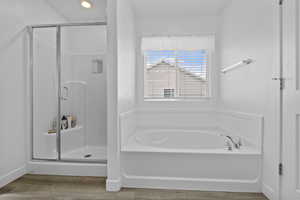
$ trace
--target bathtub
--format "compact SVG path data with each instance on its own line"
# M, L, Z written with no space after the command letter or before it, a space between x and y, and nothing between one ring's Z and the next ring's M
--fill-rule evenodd
M163 148L168 149L222 149L224 146L224 138L220 135L202 131L201 133L197 131L173 130L149 130L147 131L142 131L138 134L133 136L132 140L137 144L144 146L146 146L163 149Z
M225 133L224 131L216 129L208 130L167 130L151 129L149 130L140 130L131 136L127 142L123 150L129 152L129 151L134 152L136 151L141 152L148 152L191 153L209 153L216 154L214 153L227 154L247 154L260 155L259 149L258 149L245 138L241 138L242 144L241 149L235 149L233 144L231 152L228 148L229 139L224 136L228 135L236 139L234 136Z
M219 129L197 130L145 129L140 129L131 134L121 148L121 161L122 185L126 187L151 188L178 189L194 190L215 191L250 192L260 192L261 176L261 151L253 144L245 138L242 138L242 145L240 149L234 149L231 152L226 145L226 134Z

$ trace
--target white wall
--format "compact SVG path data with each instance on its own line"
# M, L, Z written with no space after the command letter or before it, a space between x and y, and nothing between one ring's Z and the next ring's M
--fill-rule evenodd
M26 45L25 41L26 31L26 25L33 24L63 22L65 19L58 15L42 0L12 0L8 1L1 1L0 6L0 22L1 26L0 41L0 86L1 97L0 110L0 124L1 128L0 141L0 187L17 177L25 172L26 154L26 136L28 128L28 117L25 115L27 110L27 102L25 97L26 93L26 61Z
M110 67L108 74L108 82L110 90L108 93L108 108L110 111L108 117L109 122L108 125L108 176L106 188L110 191L116 191L120 190L121 186L120 159L120 144L119 121L119 113L133 109L135 106L135 22L131 2L128 0L117 0L108 2L108 11L109 33L108 38L112 43L110 43L109 50L110 58L109 56ZM114 102L114 97L117 90L117 102ZM117 110L115 110L115 105L117 105Z
M234 0L223 12L220 23L219 45L220 49L220 65L224 67L238 62L247 58L255 59L255 63L240 68L221 76L220 85L221 99L220 103L222 108L241 112L261 114L265 117L264 138L263 182L263 191L272 199L275 195L277 180L277 167L278 161L276 153L276 132L275 128L276 122L274 117L276 108L274 101L277 97L273 92L271 83L273 67L275 66L276 56L276 44L275 39L276 33L275 14L277 1L263 0L248 0L246 1Z
M135 18L131 2L128 0L118 0L117 15L117 23L118 39L117 37L118 45L118 111L119 117L121 113L129 111L135 108L136 104L136 96L135 88L136 84L135 77L135 63L136 59L135 55L136 45L136 39ZM118 131L118 153L120 153L120 128Z
M188 34L186 35L197 34L207 34L216 32L218 16L190 16L184 17L180 16L176 17L177 16L170 17L166 16L163 18L158 18L154 16L150 18L139 18L137 22L139 34L146 35L179 35L183 35Z
M118 3L118 28L117 26L118 34L118 89L119 111L120 113L125 112L134 108L135 106L135 87L136 83L135 78L135 65L136 57L135 59L136 41L135 18L131 3L129 0L120 0Z

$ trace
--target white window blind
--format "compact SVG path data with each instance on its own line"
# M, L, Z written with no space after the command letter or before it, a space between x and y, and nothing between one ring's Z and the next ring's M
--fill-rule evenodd
M209 59L209 54L213 47L213 38L209 36L207 37L162 37L144 38L142 42L142 47L144 54L145 61L144 70L144 98L172 99L181 98L196 98L207 97L209 94L209 81L208 77Z

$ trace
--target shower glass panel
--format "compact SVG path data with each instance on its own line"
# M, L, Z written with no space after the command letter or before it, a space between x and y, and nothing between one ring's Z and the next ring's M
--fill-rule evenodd
M52 27L50 28L36 28L32 29L31 40L31 51L32 73L32 113L33 125L32 123L33 135L32 139L33 147L33 158L40 159L54 160L58 159L57 142L56 132L57 126L58 102L58 88L57 57L57 27Z
M60 80L61 90L61 107L60 111L61 123L60 144L62 160L99 161L106 161L106 77L105 73L106 35L106 26L63 26L61 29L61 76Z

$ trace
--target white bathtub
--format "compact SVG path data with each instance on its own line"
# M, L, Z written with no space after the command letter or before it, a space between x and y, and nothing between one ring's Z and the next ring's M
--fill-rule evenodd
M129 187L152 188L179 189L217 191L252 192L260 192L261 170L261 151L244 138L242 138L242 148L229 151L225 144L226 139L218 129L204 130L167 130L149 129L147 130L139 130L130 136L126 142L122 147L121 159L122 177L123 186Z
M215 129L209 130L167 130L151 129L153 130L139 130L128 139L127 143L123 149L124 151L139 152L158 152L191 153L220 153L224 154L228 153L235 154L249 154L258 155L260 154L259 149L255 149L255 146L250 144L246 139L242 138L242 145L240 149L235 149L232 145L232 151L228 151L228 147L226 144L228 140L224 135L230 135Z
M224 138L219 135L208 132L191 131L177 130L150 130L146 131L143 131L136 135L134 135L132 139L137 143L141 145L153 147L172 149L218 149L216 148L222 149L224 146Z

